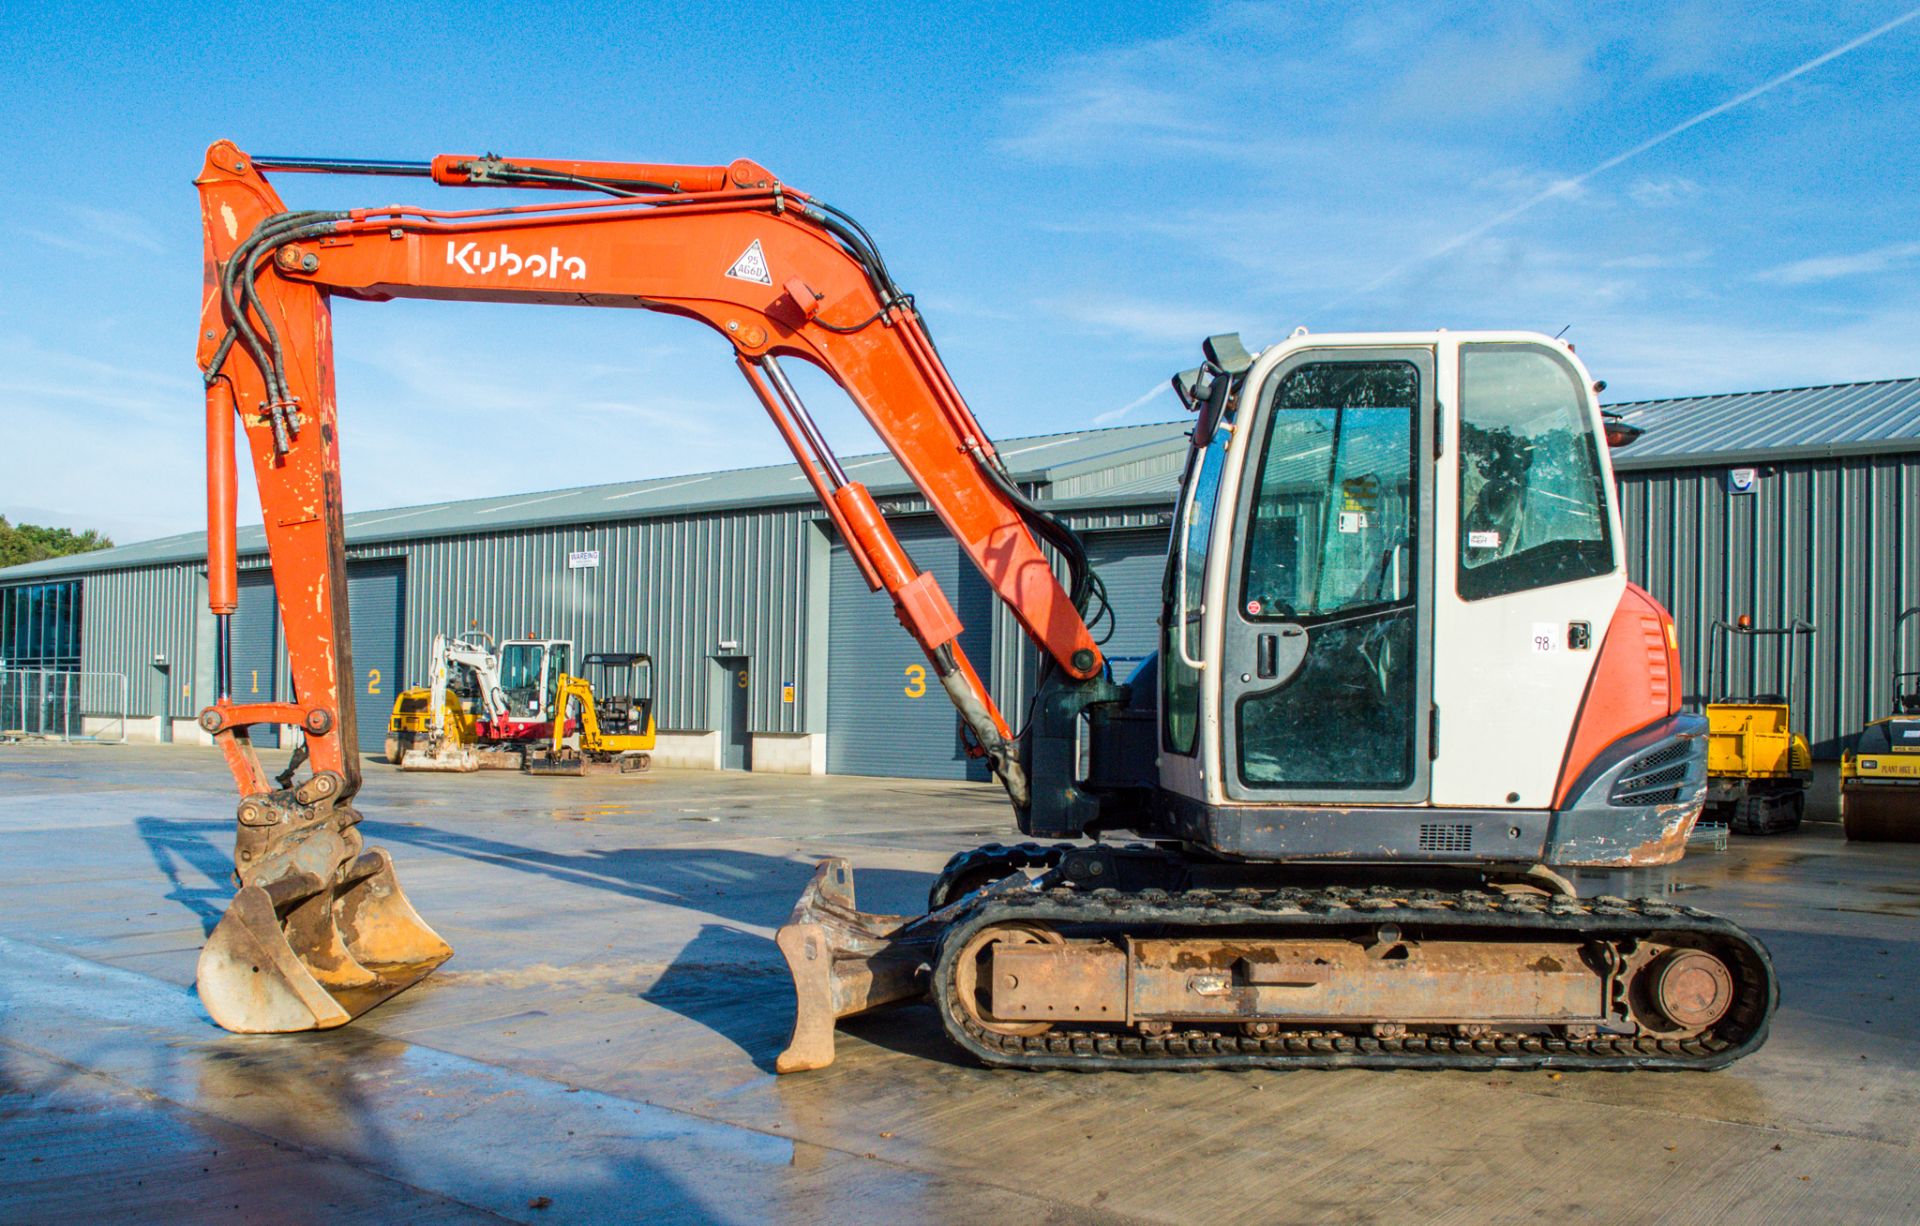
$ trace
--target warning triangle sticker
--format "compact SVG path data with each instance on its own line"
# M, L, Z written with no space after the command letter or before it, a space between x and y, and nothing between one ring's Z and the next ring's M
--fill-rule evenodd
M772 282L766 259L760 241L756 238L725 272L727 277L770 286Z

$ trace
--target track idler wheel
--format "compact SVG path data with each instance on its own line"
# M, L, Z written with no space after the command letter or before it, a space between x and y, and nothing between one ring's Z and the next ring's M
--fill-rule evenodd
M1058 932L1041 925L1014 923L996 925L983 929L972 937L958 955L955 966L956 998L982 1028L997 1034L1019 1037L1030 1037L1046 1033L1054 1024L1049 1021L1011 1021L998 1018L991 1013L993 961L994 950L1001 946L1064 945L1064 939Z

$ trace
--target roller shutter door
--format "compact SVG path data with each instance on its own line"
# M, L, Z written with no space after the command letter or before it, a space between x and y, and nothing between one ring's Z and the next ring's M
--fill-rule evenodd
M1104 583L1113 614L1111 634L1103 622L1097 633L1109 636L1102 649L1113 662L1115 678L1124 682L1139 662L1157 650L1162 586L1169 530L1162 528L1091 533L1086 538L1089 558Z
M928 666L924 654L896 620L890 599L870 590L844 548L836 545L831 559L827 760L829 773L880 776L986 780L985 764L964 756L957 713ZM936 522L890 522L918 568L933 574L965 626L960 642L979 672L989 673L993 596L958 546Z
M236 608L230 623L231 643L232 700L237 703L272 702L278 698L279 620L272 571L261 569L240 572ZM256 746L276 747L281 743L278 725L255 725L250 736Z
M348 590L354 681L353 689L358 748L363 754L383 754L384 740L396 693L404 688L402 655L405 587L404 563L397 560L355 564L348 567Z

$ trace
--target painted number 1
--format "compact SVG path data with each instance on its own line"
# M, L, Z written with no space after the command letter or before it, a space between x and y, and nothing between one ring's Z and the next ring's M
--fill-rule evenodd
M910 698L920 698L926 693L926 668L922 665L914 664L905 667L905 674L908 679L907 683L903 688L903 693Z

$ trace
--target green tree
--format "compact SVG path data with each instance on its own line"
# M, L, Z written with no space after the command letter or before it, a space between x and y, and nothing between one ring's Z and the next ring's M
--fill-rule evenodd
M77 533L69 529L26 524L12 525L4 516L0 516L0 568L56 557L110 548L113 542L101 533L91 530Z

